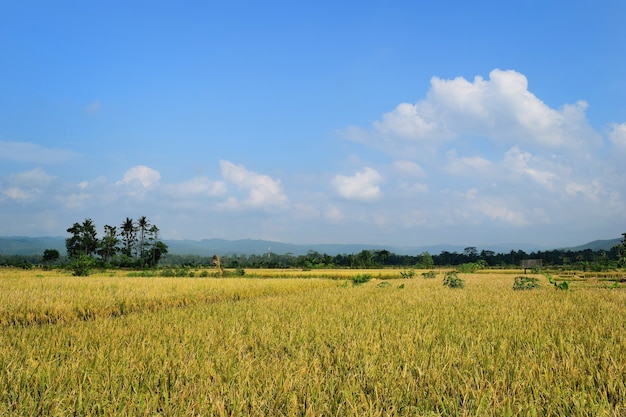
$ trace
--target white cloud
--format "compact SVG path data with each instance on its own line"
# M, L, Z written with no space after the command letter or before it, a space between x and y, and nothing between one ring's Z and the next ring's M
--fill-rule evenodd
M36 144L25 142L0 141L0 159L22 162L40 164L58 164L65 163L75 158L78 154L72 151L62 149L48 148Z
M512 209L505 199L499 198L490 198L488 199L478 199L474 201L475 206L474 206L478 213L482 213L489 219L503 222L515 226L524 226L530 223L523 210L519 207Z
M50 188L56 177L47 173L40 168L36 168L31 170L12 174L6 180L8 186L2 190L2 195L16 201L23 202L29 202L35 200L39 197L43 196L46 190Z
M122 179L115 184L118 185L127 185L140 184L145 189L150 189L155 187L159 184L161 177L160 173L153 169L143 165L138 165L126 171Z
M433 76L427 97L414 104L401 103L392 111L382 115L381 120L374 122L371 131L352 126L343 132L347 138L375 146L389 153L402 153L410 149L415 152L416 146L434 145L442 141L466 137L484 137L496 142L516 144L524 143L528 145L550 148L575 148L583 145L600 144L600 136L588 125L585 112L588 104L583 101L572 104L566 104L560 109L552 109L528 90L528 81L524 75L513 70L503 71L495 68L490 74L490 78L486 80L478 76L471 82L461 77L449 81Z
M221 160L220 164L222 175L226 181L233 183L248 195L241 201L234 197L230 197L226 202L225 207L232 208L278 208L285 207L288 203L288 197L283 193L282 186L279 180L275 180L269 176L249 171L242 165L237 165L229 161Z
M380 187L377 184L382 181L382 176L375 170L369 167L365 167L353 176L336 175L333 180L332 184L338 194L345 199L365 200L374 200L380 197L381 193Z
M396 172L403 176L414 177L422 177L426 176L426 173L422 167L416 163L412 161L408 160L397 160L392 165Z
M465 176L477 173L482 174L492 173L493 163L487 159L481 156L465 157L458 157L456 151L452 150L447 153L448 158L448 162L445 167L445 170L449 173L456 176Z
M11 199L22 202L32 200L34 197L34 195L24 190L17 187L10 187L2 191L3 195Z
M227 189L225 183L222 181L213 181L206 177L202 176L203 177L196 177L189 179L189 180L174 184L169 184L164 187L167 194L181 198L179 197L189 197L198 195L215 196L225 195Z
M610 140L615 147L622 151L626 151L626 122L621 124L613 123L610 127L609 133L608 135Z
M324 213L324 218L332 222L337 222L342 221L344 217L342 212L341 209L336 206L330 206L325 208Z
M521 151L518 147L513 147L504 155L503 166L511 172L514 176L527 177L547 188L552 190L557 175L553 172L547 170L543 170L531 167L530 164L534 157L528 152Z

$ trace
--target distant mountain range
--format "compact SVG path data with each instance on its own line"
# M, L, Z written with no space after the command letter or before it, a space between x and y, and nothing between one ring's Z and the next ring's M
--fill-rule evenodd
M246 239L238 240L207 239L203 240L163 240L168 245L170 254L185 255L211 256L215 254L222 255L230 255L237 254L241 255L262 254L268 253L302 255L312 251L330 255L359 253L363 250L381 250L385 249L398 255L415 255L427 252L431 254L438 254L444 251L462 253L467 246L455 245L403 246L372 245L364 244L293 244L262 240ZM65 254L65 237L18 237L0 237L0 255L32 255L43 254L44 249L57 249L61 254ZM577 251L589 249L594 251L601 250L609 250L621 242L621 238L605 240L597 240L583 245L564 248L548 248L530 244L514 243L494 245L476 246L478 251L489 250L499 253L522 250L528 253L536 251L543 251L555 249Z

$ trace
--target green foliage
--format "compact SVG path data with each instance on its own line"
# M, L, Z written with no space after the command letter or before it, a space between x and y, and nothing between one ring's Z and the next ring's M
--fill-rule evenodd
M482 260L477 260L479 261L473 262L465 263L458 266L458 271L462 273L474 273L480 270L485 268L487 265L486 261Z
M71 269L74 276L88 276L95 265L95 261L89 256L84 254L76 258L67 266Z
M412 270L405 271L401 271L400 273L401 277L406 279L410 278L414 278L415 274L415 271L411 269Z
M537 274L541 273L541 267L537 265L533 265L535 266L532 266L531 271L532 274Z
M386 281L384 281L380 282L377 286L379 288L386 288L391 286L391 284L390 283Z
M453 272L447 272L444 277L443 284L443 285L448 287L451 288L463 288L465 285L465 281L458 277L458 275L456 271L451 271Z
M45 249L43 253L42 260L43 263L48 264L53 263L59 260L60 256L60 254L58 250L54 249Z
M540 288L539 279L533 277L525 276L517 276L514 280L513 290L527 290L536 289Z
M434 265L434 261L432 256L427 252L424 252L420 255L418 255L418 260L417 264L419 268L423 268L425 269L432 268Z
M354 286L369 282L372 278L373 277L369 274L357 274L352 280Z
M559 283L548 273L543 274L545 275L550 283L553 284L556 289L567 291L569 289L569 285L572 281L563 281Z
M66 246L67 254L70 259L78 258L82 255L91 255L95 253L99 245L99 242L96 236L97 234L94 223L91 219L87 218L81 223L76 223L71 227L67 229L67 232L71 234L72 236L66 240Z
M424 272L421 274L423 278L428 279L432 279L436 278L436 272L431 270L431 271Z
M402 284L397 287L400 289L404 289L405 288L405 284Z
M237 267L235 274L238 276L242 277L244 276L246 272L245 272L244 268L239 267L238 269Z

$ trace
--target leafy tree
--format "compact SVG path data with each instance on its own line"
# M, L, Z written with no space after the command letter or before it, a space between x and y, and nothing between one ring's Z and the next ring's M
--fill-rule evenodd
M429 269L431 269L434 265L434 261L432 256L427 252L423 252L418 258L419 258L418 264L420 268Z
M97 234L94 223L91 219L87 218L83 222L82 224L78 223L74 223L72 227L67 229L67 232L72 234L72 237L66 239L66 246L68 257L71 259L75 259L82 255L92 256L98 248L99 243L96 236Z
M478 252L476 247L466 247L464 250L464 255L467 259L470 262L474 262L478 257Z
M377 262L384 266L389 262L390 255L391 255L390 251L389 251L385 249L377 251L376 251L375 255L376 255Z
M102 258L105 263L109 262L119 251L120 249L119 247L120 241L117 235L117 227L108 225L104 225L104 235L100 243L98 253Z
M45 249L43 253L42 260L43 264L48 264L53 263L59 260L60 256L60 254L58 250L54 249Z
M159 228L155 225L151 225L149 229L144 234L145 242L141 245L145 248L141 252L140 264L151 267L157 265L162 256L168 253L168 249L167 245L158 239ZM148 224L146 218L145 222Z

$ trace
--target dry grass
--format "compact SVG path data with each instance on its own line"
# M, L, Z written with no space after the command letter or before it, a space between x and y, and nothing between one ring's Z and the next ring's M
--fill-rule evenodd
M571 292L556 291L543 280L543 289L524 292L512 292L513 274L497 273L462 275L467 287L458 291L441 286L442 273L435 279L394 280L382 288L377 279L357 287L343 284L348 275L337 275L335 279L254 279L124 278L101 275L80 278L35 272L22 273L3 273L0 277L2 330L0 334L0 415L226 415L445 416L620 416L626 414L626 292L572 283ZM53 324L6 319L28 310L33 314L47 309L68 317ZM122 301L138 308L118 316L106 312ZM75 308L94 310L88 320L74 313Z

